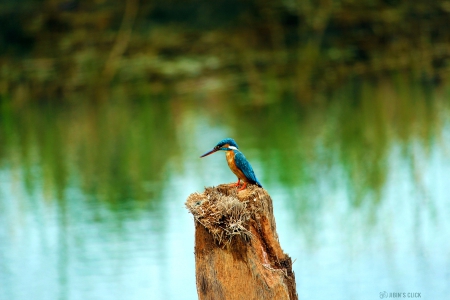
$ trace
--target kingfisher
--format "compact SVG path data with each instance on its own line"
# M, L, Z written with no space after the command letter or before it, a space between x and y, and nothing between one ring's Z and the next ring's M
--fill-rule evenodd
M248 161L242 153L238 150L238 146L236 142L231 138L227 138L222 140L211 150L199 157L201 158L207 156L221 150L226 152L226 157L228 165L231 170L238 178L238 180L235 186L239 186L241 179L243 182L243 186L238 190L240 191L246 188L247 183L254 184L260 187L262 187L261 183L258 180L255 175L252 167Z

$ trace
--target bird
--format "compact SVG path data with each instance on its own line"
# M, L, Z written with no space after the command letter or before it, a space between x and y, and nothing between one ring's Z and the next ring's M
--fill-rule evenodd
M263 187L256 177L252 167L242 152L239 151L237 143L231 138L225 138L218 143L213 149L200 156L202 158L209 155L221 150L226 152L226 157L228 165L231 170L238 178L238 182L234 185L239 188L240 181L243 180L243 185L238 191L245 189L248 183L258 185L256 186Z

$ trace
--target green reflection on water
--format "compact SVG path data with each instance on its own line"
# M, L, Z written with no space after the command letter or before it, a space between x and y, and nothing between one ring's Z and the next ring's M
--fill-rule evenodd
M424 87L414 86L404 80L396 83L390 81L354 83L343 88L330 96L318 95L316 107L303 107L294 102L285 101L284 106L272 105L256 111L242 109L237 112L241 127L252 142L254 147L261 149L261 160L267 173L270 174L269 180L279 181L287 187L307 186L325 176L332 180L337 179L326 175L333 167L339 166L347 183L351 202L358 207L367 195L376 201L380 200L382 189L386 180L389 162L389 156L394 147L400 147L405 158L414 162L414 153L411 147L415 141L428 150L433 143L443 143L442 133L447 116L448 108L444 92L437 94L428 92Z
M427 150L433 142L441 143L447 109L446 91L433 91L423 86L411 84L408 80L400 77L373 82L353 82L331 94L318 93L313 105L303 106L287 94L279 101L266 101L265 105L253 105L248 102L229 102L224 99L208 102L200 102L192 95L170 99L145 99L113 100L99 104L60 106L53 104L15 108L6 100L2 100L0 137L2 145L0 155L3 167L18 173L30 195L41 184L47 198L64 200L67 186L77 185L87 194L111 204L121 205L132 199L157 204L167 176L166 168L169 161L180 157L181 151L189 140L177 137L177 133L184 132L182 120L184 115L201 106L213 122L224 124L235 139L258 156L264 171L264 182L278 182L288 189L308 189L319 184L324 178L333 184L346 184L350 204L357 207L366 199L376 203L382 200L382 192L389 166L389 154L398 146L414 170L414 143L419 143ZM304 206L305 202L295 201L297 206Z
M130 103L126 102L100 105L62 106L53 105L41 106L30 106L18 109L11 107L7 101L3 101L0 134L2 149L0 158L3 166L20 175L30 196L38 186L42 185L47 198L64 200L67 187L74 184L79 185L86 194L110 203L123 202L131 199L156 201L165 177L164 169L167 159L176 154L174 120L169 101Z

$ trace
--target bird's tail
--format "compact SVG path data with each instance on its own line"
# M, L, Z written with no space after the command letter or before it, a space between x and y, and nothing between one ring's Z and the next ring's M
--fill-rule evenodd
M262 188L263 187L261 183L256 179L255 184L256 182L256 185Z

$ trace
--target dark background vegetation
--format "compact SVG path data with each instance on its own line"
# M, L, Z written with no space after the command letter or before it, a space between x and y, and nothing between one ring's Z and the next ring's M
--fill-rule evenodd
M341 0L293 1L222 0L218 1L188 0L150 1L126 0L69 1L31 0L15 1L7 0L0 3L0 95L19 103L31 101L80 101L80 97L89 101L105 99L105 91L111 91L111 87L124 89L138 95L183 94L202 89L212 89L251 94L252 102L265 103L268 93L279 95L290 93L300 102L309 103L315 90L332 90L351 80L378 77L406 71L413 80L435 84L448 80L450 45L450 1Z

